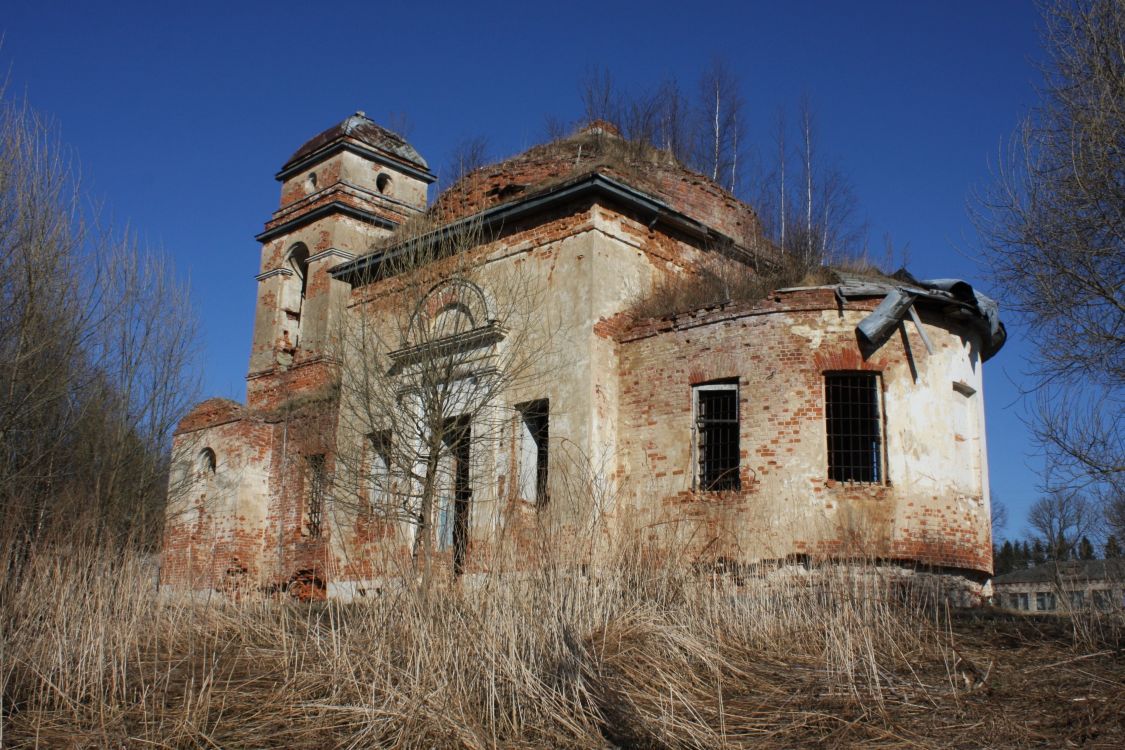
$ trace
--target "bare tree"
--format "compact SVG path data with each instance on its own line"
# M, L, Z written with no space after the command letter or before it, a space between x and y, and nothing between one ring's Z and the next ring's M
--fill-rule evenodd
M1082 0L1045 7L1045 41L1050 57L1045 67L1040 102L1023 123L1000 167L995 186L980 199L975 217L988 261L1008 304L1020 314L1036 350L1032 373L1037 406L1032 422L1048 460L1047 488L1080 489L1102 496L1111 504L1110 515L1125 516L1125 424L1122 417L1125 398L1125 165L1125 5L1119 0Z
M464 565L471 516L499 511L485 506L490 491L474 491L490 458L495 462L501 435L518 418L534 419L534 415L518 413L510 399L542 374L544 351L553 341L532 274L504 254L490 255L488 234L473 220L446 224L428 218L405 225L387 246L374 250L379 262L359 290L365 299L354 304L336 338L341 366L341 442L337 459L341 466L336 508L406 529L415 571L421 574L421 591L430 591L436 553L449 553L455 573Z
M176 281L164 256L141 246L130 234L112 241L99 259L102 267L88 352L97 373L96 388L101 405L99 430L80 446L89 453L96 510L102 519L116 519L122 533L128 527L147 527L154 535L163 517L170 456L170 434L197 395L195 320L188 288Z
M823 249L817 245L817 238L821 233L814 229L813 220L813 207L814 203L813 184L814 160L813 115L807 95L802 98L799 111L802 149L801 161L804 179L804 211L805 215L803 247L801 251L804 263L807 267L819 256Z
M859 256L866 236L866 226L857 218L858 202L854 189L845 174L828 159L820 149L816 119L810 101L805 97L800 104L796 131L791 133L784 110L779 110L775 120L773 152L762 166L755 202L767 236L786 252L795 265L808 271L825 264L840 263ZM797 143L797 149L788 148L789 143Z
M1007 505L999 498L999 493L993 492L990 499L991 515L991 532L993 540L999 539L1007 524L1009 515Z
M746 117L738 79L721 58L714 58L702 74L699 82L698 129L699 144L693 166L709 176L733 193L740 192L740 150L745 148Z
M786 165L787 157L785 135L785 121L784 110L779 109L777 114L776 129L776 186L776 195L778 202L776 221L779 247L786 248L787 209L786 200L787 195L786 176ZM765 180L765 184L769 184L769 180Z
M1096 506L1080 493L1072 491L1053 491L1043 496L1033 504L1028 514L1028 523L1053 560L1066 560L1073 556L1081 539L1095 534L1099 526L1099 519Z
M694 104L685 97L677 80L669 77L651 90L635 93L624 91L616 85L608 68L590 69L579 83L585 118L589 121L605 120L615 124L627 140L647 143L671 153L683 164L708 176L733 193L741 192L745 162L747 120L738 78L721 58L715 58L700 76Z
M8 323L0 331L0 496L6 540L29 547L53 527L74 530L81 523L121 541L139 533L148 545L158 539L172 427L193 391L187 378L195 326L185 291L153 256L141 250L133 238L98 228L90 217L73 168L54 131L35 111L0 96L0 280L0 299Z
M622 97L614 86L612 75L608 68L602 67L592 67L587 69L580 81L580 91L585 119L590 122L597 120L603 120L620 125L622 110Z
M655 145L671 154L682 163L690 163L694 128L692 121L692 107L682 92L678 83L674 78L668 78L656 90L655 97L659 105L655 132L649 140Z
M1125 538L1125 497L1121 496L1121 488L1110 485L1106 490L1106 494L1102 498L1108 528L1120 539Z
M488 164L490 160L488 138L482 135L477 135L464 138L457 142L446 160L445 166L442 170L438 188L439 193L444 191L453 186L464 177L470 173Z

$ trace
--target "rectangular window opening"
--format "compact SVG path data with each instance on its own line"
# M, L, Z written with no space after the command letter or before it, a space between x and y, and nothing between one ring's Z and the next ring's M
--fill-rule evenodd
M521 497L526 500L533 500L538 505L545 505L548 499L549 443L549 399L541 399L517 405L521 418L521 429L519 451L519 487Z
M392 476L391 435L389 431L380 431L368 435L370 453L368 465L369 487L368 499L370 506L367 511L385 515L392 510L389 506L392 501Z
M882 483L884 479L879 377L877 373L865 372L845 372L825 374L825 410L828 456L828 479L839 481L869 483Z
M695 418L698 488L704 491L740 490L739 464L740 460L739 393L737 382L722 382L695 386L693 390Z
M306 533L308 537L319 538L322 534L323 509L326 486L326 461L324 453L306 456L307 487L308 491L306 511Z

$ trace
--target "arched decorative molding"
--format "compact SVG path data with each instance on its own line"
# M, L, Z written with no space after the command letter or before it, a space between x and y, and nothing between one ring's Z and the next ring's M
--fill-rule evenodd
M438 283L428 291L415 308L409 327L409 339L406 345L418 345L425 342L463 334L486 326L494 322L486 295L478 285L464 278L453 278Z
M507 332L494 318L485 292L475 283L463 278L454 278L443 281L431 288L415 307L407 331L407 337L401 349L390 353L394 373L415 369L424 363L462 356L471 351L481 358L471 369L479 369L490 352L485 351L504 339Z

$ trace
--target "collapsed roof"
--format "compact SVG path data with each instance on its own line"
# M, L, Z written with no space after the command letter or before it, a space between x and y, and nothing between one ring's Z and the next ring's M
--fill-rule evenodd
M1001 349L1006 340L1006 329L999 316L999 308L996 302L973 288L968 282L957 279L917 280L903 269L893 276L881 280L841 275L841 282L835 289L840 298L883 296L883 300L873 312L857 325L857 331L871 346L879 346L908 315L918 324L914 304L920 300L938 304L947 317L964 320L982 332L982 361L989 359Z
M713 180L681 165L669 152L643 142L626 140L614 126L603 121L595 121L571 136L534 147L512 158L474 170L458 180L435 200L432 211L443 220L451 221L504 205L525 201L584 176L601 175L648 195L675 211L706 225L743 248L757 247L763 234L756 212Z

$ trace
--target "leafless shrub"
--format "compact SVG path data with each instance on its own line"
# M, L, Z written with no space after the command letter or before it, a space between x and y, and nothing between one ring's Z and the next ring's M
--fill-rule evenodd
M1088 489L1117 505L1125 501L1125 430L1122 423L1125 376L1125 298L1125 169L1125 5L1118 0L1044 4L1046 61L1039 104L1021 126L999 166L994 187L979 198L976 219L987 259L1006 302L1026 322L1036 353L1032 372L1035 396L1032 424L1049 462L1048 489Z
M470 503L478 518L495 513L484 493L473 494L468 477L482 471L490 451L516 416L511 398L545 377L549 352L558 343L548 315L543 314L539 281L525 263L516 263L497 255L489 232L475 219L448 224L431 217L419 217L402 226L388 245L373 250L379 265L357 292L361 296L334 334L341 386L341 442L337 447L337 511L353 516L371 514L400 531L413 547L413 562L421 575L422 592L430 591L435 550L449 547L458 573L466 550Z
M146 545L158 539L164 498L170 432L192 394L189 371L195 327L186 292L156 255L142 250L134 237L99 228L90 216L73 167L51 126L31 109L7 98L0 92L0 298L7 322L0 331L0 521L4 542L22 546L25 558L52 526L97 528L100 537L114 544L140 537Z

